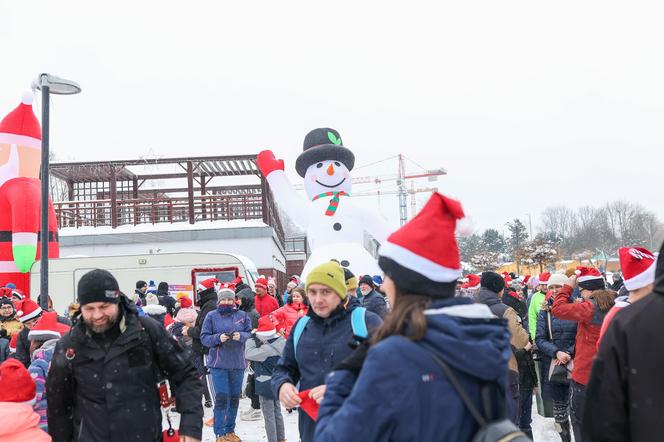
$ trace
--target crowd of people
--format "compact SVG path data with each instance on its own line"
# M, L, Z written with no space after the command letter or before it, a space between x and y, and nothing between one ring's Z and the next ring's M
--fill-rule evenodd
M185 293L171 294L167 282L137 281L135 291L125 296L112 273L98 269L86 273L77 284L77 303L70 305L66 317L40 306L10 285L0 290L0 440L61 441L200 441L204 424L212 427L217 442L239 442L236 427L241 395L249 397L252 406L238 417L248 421L263 419L268 442L286 441L283 412L297 412L300 441L395 440L402 441L529 440L533 438L531 409L554 419L561 441L658 441L658 424L664 415L664 396L659 379L663 361L657 349L657 331L661 331L664 267L653 253L641 247L623 247L618 251L621 268L610 281L595 267L578 267L562 272L544 272L532 277L490 271L462 276L454 225L464 215L459 203L436 193L418 216L392 234L379 250L379 264L385 275L356 275L333 260L315 267L303 281L293 275L282 293L272 278L260 277L250 285L240 276L230 283L211 278L199 282L194 299ZM173 410L180 414L179 428L173 429L169 415ZM213 408L213 418L204 422L203 407ZM163 430L162 416L167 416L168 428Z

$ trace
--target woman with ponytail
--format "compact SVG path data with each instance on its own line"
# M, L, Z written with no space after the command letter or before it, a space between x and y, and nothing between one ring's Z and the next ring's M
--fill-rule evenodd
M343 441L350 440L373 441L470 441L480 428L456 388L461 388L476 410L485 410L484 405L491 404L492 416L486 416L492 421L506 416L506 393L508 362L511 354L510 337L505 321L494 317L486 305L473 303L471 299L454 297L456 282L461 276L461 266L455 235L456 220L464 218L460 203L435 193L422 211L411 221L390 236L380 250L379 265L385 273L383 288L393 308L370 342L363 345L341 363L327 378L327 388L318 416L316 441ZM481 400L481 391L486 394L486 401ZM452 377L459 383L455 388Z

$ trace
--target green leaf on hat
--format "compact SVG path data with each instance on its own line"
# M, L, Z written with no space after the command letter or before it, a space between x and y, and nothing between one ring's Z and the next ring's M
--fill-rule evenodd
M335 134L329 131L327 132L328 138L333 144L338 145L342 145L342 141L340 137L338 139L335 135Z

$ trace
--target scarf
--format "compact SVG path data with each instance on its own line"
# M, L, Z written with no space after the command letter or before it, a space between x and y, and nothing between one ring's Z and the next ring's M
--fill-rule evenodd
M342 191L337 192L326 192L318 195L313 198L313 202L320 198L325 197L332 196L332 198L329 202L328 208L326 209L325 214L327 216L334 216L338 207L340 200L340 196L350 196L346 192Z

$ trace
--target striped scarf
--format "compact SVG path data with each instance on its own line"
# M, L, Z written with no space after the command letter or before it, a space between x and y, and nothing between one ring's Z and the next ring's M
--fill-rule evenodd
M313 202L320 198L330 196L334 197L330 200L328 207L325 212L325 216L334 216L338 207L340 200L340 196L350 196L346 192L342 191L338 192L328 192L320 194L314 197Z

